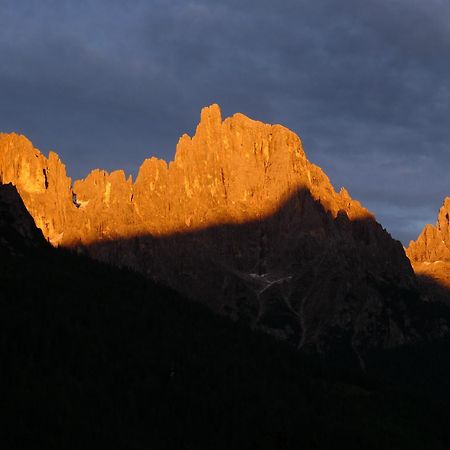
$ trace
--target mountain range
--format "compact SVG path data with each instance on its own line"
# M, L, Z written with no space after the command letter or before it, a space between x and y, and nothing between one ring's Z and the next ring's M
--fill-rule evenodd
M75 448L86 447L137 448L204 448L245 449L338 448L344 440L348 448L448 448L450 441L445 424L450 415L446 400L450 394L449 326L450 316L450 199L445 199L435 226L427 225L417 240L406 249L377 222L374 216L343 188L337 193L324 172L308 160L299 137L281 125L267 125L239 114L223 120L217 104L203 109L195 135L181 137L171 163L153 158L144 161L134 181L122 171L93 170L85 179L72 182L58 155L51 151L47 158L24 136L0 133L0 284L2 372L9 423L1 437L9 448L34 448L39 441L47 448Z
M239 114L223 120L218 105L203 108L194 137L183 135L178 143L174 160L168 164L153 157L144 161L134 182L121 171L94 170L86 178L72 183L59 156L51 151L47 159L23 135L0 134L0 182L14 184L37 226L52 245L69 248L115 266L133 269L169 286L186 296L206 305L214 311L287 341L307 352L334 355L363 364L367 353L378 349L398 346L443 333L439 326L425 326L420 313L424 302L414 272L401 244L390 236L369 212L344 189L336 192L324 172L307 159L299 137L281 125L267 125Z

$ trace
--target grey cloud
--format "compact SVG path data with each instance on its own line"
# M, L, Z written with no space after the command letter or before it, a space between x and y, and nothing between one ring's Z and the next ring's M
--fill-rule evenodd
M225 116L239 111L263 121L284 124L301 135L309 158L323 167L337 187L343 185L372 210L394 236L406 242L415 237L423 223L433 221L444 196L450 194L449 178L450 158L448 117L450 113L450 3L440 0L366 0L283 1L278 4L270 0L228 1L202 0L98 1L0 0L0 118L2 131L23 131L43 150L57 149L75 177L83 176L90 168L103 167L109 170L120 167L134 173L143 158L154 155L171 160L178 137L184 132L193 133L201 106L218 101Z

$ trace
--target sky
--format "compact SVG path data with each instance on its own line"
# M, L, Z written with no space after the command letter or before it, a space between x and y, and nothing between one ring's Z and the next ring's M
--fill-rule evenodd
M336 189L345 186L353 197L361 201L393 236L406 244L417 237L425 223L434 223L444 198L450 195L450 0L285 0L120 0L0 0L0 131L24 133L45 155L52 149L62 157L72 178L84 177L92 168L121 169L134 174L144 159L151 156L172 160L178 138L184 133L193 134L203 106L218 102L224 117L240 112L267 123L281 123L296 132L302 139L307 156L327 173Z

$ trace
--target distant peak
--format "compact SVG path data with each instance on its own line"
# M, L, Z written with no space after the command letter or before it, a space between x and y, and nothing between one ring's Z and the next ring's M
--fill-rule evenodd
M426 224L416 241L411 241L407 249L407 256L413 261L423 262L450 261L450 197L446 197L439 211L436 225Z
M445 210L450 211L450 197L446 197L444 201L443 206L442 206Z
M218 104L210 104L212 105L202 108L200 118L200 122L199 126L205 125L209 127L213 127L220 126L222 122L222 117L221 110Z
M201 109L201 117L220 117L221 119L221 109L219 105L215 103L212 104Z

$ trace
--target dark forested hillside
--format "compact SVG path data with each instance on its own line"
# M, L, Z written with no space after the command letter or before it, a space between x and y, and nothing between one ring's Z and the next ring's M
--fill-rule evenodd
M254 449L341 448L344 441L346 448L429 448L446 448L448 438L441 406L437 403L367 376L331 375L319 369L316 362L301 357L295 350L266 336L252 333L186 300L164 287L158 286L133 273L117 270L62 251L32 249L18 256L2 255L0 271L0 325L2 404L2 423L1 440L5 449L35 448L58 449L98 448L125 449Z

